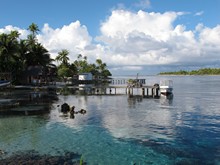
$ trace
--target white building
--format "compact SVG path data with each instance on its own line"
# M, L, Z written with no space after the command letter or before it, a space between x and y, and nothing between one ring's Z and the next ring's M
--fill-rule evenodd
M93 75L90 73L80 73L79 76L78 80L92 80L93 79Z

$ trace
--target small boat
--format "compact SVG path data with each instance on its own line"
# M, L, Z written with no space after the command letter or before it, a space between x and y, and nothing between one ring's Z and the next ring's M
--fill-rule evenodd
M0 87L5 87L11 84L10 81L4 80L0 80Z
M164 80L160 82L160 93L163 95L168 95L172 94L173 88L173 81L171 80Z

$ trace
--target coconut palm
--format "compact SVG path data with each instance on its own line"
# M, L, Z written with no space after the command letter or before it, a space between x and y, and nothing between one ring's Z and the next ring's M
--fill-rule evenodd
M32 47L31 52L30 50L28 54L27 52L26 58L27 62L27 66L36 65L40 65L44 67L45 67L52 62L52 58L51 60L50 55L48 52L48 50L43 47L40 43L37 43Z
M38 26L34 23L32 23L28 28L28 30L32 33L27 36L28 45L27 46L31 49L37 42L36 34L37 34L39 30Z
M29 32L30 30L33 36L37 36L35 35L37 34L39 30L38 26L34 23L32 23L28 28Z
M69 59L68 54L69 56L69 51L66 49L61 50L59 53L58 51L58 56L56 56L55 60L62 63L60 64L63 65L67 66L68 64Z
M111 74L109 70L108 71L106 63L103 63L101 59L97 59L96 61L97 67L97 71L98 71L100 76L106 77L111 76Z
M9 34L4 34L4 33L0 35L0 69L1 71L5 71L9 72L13 70L13 65L17 62L15 56L16 58L18 48L18 44L17 37L20 35L13 35L17 32L13 31Z

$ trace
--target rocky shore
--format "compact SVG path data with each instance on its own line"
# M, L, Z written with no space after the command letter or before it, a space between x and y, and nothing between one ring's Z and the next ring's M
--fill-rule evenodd
M2 158L3 155L0 155L0 164L3 165L31 165L35 164L40 165L81 165L81 164L86 165L86 163L84 162L80 164L80 159L80 155L77 154L72 152L65 152L63 156L42 155L35 151L25 151L27 152L23 152L17 153L9 157Z

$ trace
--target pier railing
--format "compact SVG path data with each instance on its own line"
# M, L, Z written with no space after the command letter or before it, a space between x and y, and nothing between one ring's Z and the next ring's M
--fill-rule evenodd
M124 85L128 84L128 83L131 79L119 78L115 79L113 79L110 81L110 85ZM144 79L132 79L133 80L137 82L138 83L142 84L146 84L146 80Z

